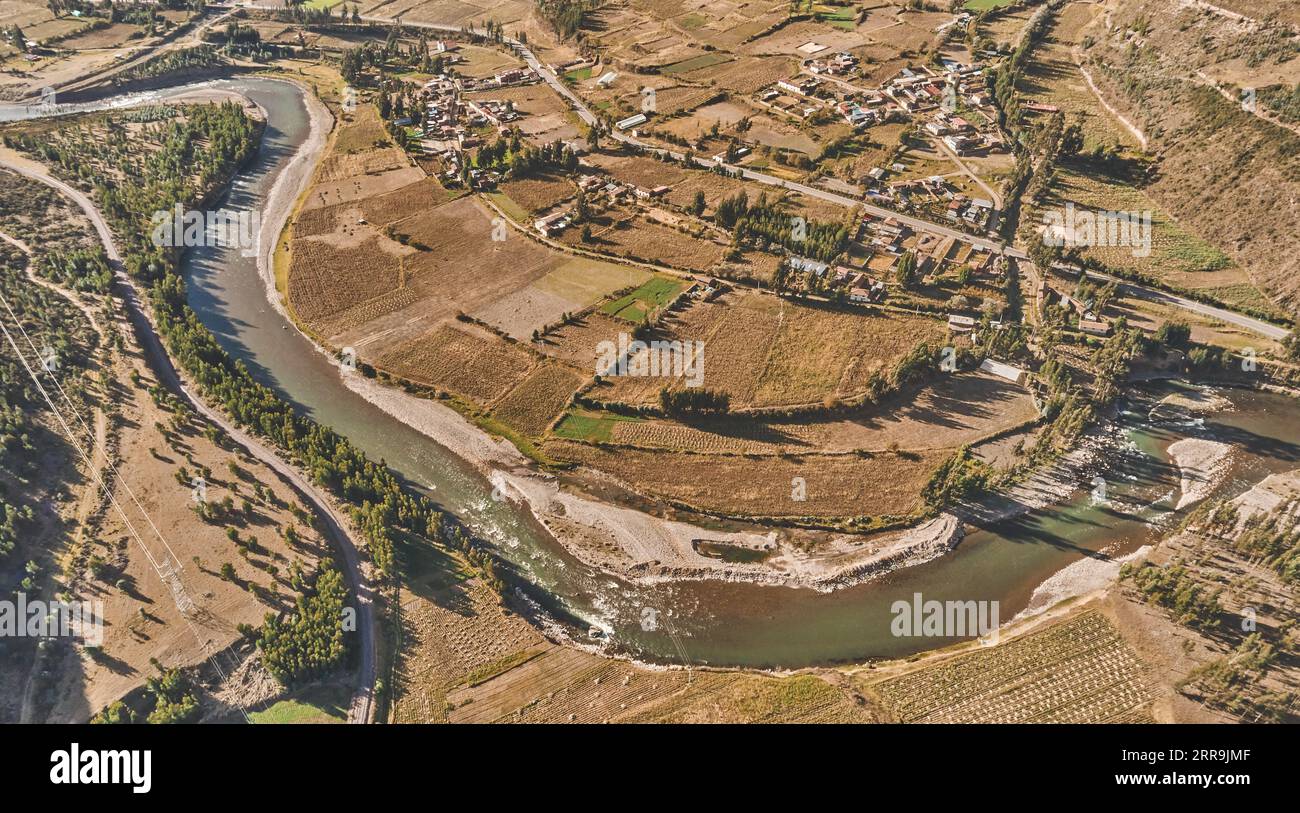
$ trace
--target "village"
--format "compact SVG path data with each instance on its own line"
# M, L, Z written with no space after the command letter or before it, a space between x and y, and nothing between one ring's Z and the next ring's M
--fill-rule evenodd
M749 103L792 118L834 115L859 130L884 122L903 122L943 144L957 157L1006 151L982 76L983 64L967 65L946 58L936 66L907 67L875 89L858 85L858 62L851 53L803 58L798 73L752 93ZM784 274L815 294L857 305L879 305L888 299L902 264L911 266L919 286L930 286L946 276L962 284L983 278L993 285L1005 272L1005 260L964 240L917 228L894 217L863 212L848 236L847 251L832 264L802 256L795 250L782 251ZM541 83L544 78L527 66L510 67L482 77L458 76L460 42L448 38L432 45L444 59L445 71L423 84L424 116L415 141L428 157L441 162L440 179L450 186L463 185L482 191L495 189L506 177L507 167L478 160L481 152L495 141L508 141L517 147L529 139L520 132L529 114L501 91ZM869 168L853 191L871 206L915 212L976 237L989 235L999 215L991 199L966 195L943 175L903 178L905 167L898 162ZM617 176L587 157L599 133L586 132L557 142L577 159L572 193L521 225L545 240L558 238L581 219L574 209L606 206L675 208L677 216L699 215L664 201L670 185L637 183ZM606 123L613 146L645 152L643 137L656 112L651 102L635 114ZM545 66L556 76L590 75L594 88L608 88L621 79L618 70L595 73L595 59ZM756 145L733 135L724 151L710 157L716 171L735 171L746 166ZM692 275L704 286L718 277L707 274ZM954 326L971 317L971 312L954 314ZM809 42L806 52L815 55L825 48ZM397 126L412 126L413 117L393 122ZM948 304L962 306L962 297L952 297Z

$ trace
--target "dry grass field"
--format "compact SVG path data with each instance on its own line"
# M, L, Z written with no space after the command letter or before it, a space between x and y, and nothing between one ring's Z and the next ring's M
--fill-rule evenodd
M551 331L537 347L542 352L581 370L595 372L598 355L596 347L603 341L617 341L618 333L627 331L627 324L596 310Z
M949 455L949 451L896 455L810 455L802 457L751 457L603 447L559 439L547 441L542 448L549 457L609 473L638 492L725 515L849 517L909 516L920 507L919 492L937 465ZM806 501L793 499L792 482L803 477L807 487Z
M373 104L359 104L353 113L341 112L342 121L335 137L334 149L335 155L326 160L337 163L347 163L336 156L368 151L381 147L393 147L392 142L388 135L377 109Z
M143 27L137 25L124 23L115 23L97 30L84 33L61 40L59 44L61 48L65 48L79 50L120 48L131 40L139 38L144 32Z
M1082 121L1086 150L1097 144L1118 145L1131 148L1139 146L1137 139L1121 124L1105 111L1075 62L1072 52L1083 36L1083 31L1102 13L1102 6L1093 4L1068 4L1057 16L1049 28L1047 37L1035 48L1034 57L1028 64L1018 90L1030 100L1059 107L1069 122Z
M500 186L500 191L531 214L537 214L545 211L562 202L574 197L577 188L569 181L561 177L544 177L508 181Z
M1085 174L1074 167L1063 167L1058 170L1051 197L1045 202L1044 211L1061 212L1067 203L1075 203L1076 210L1151 213L1151 243L1149 256L1138 256L1147 249L1142 245L1136 255L1132 246L1089 246L1081 250L1085 257L1093 257L1109 266L1148 275L1180 288L1198 290L1217 295L1220 290L1240 286L1251 287L1250 278L1227 256L1208 242L1184 228L1138 187L1097 173ZM1253 306L1267 306L1262 295L1255 291Z
M655 263L687 271L708 272L721 261L728 246L708 231L708 237L696 237L643 216L631 209L612 209L607 212L593 217L590 222L591 240L583 242L581 232L575 229L567 230L559 239L567 245L595 250L608 255Z
M559 364L544 363L538 365L528 377L494 405L493 414L500 420L532 437L540 437L566 407L570 399L586 378L572 370Z
M704 67L677 75L683 79L710 84L716 88L740 96L751 94L760 89L790 76L796 68L796 64L787 57L742 57L732 61Z
M1011 48L1019 41L1024 29L1033 13L1034 9L1027 8L1014 11L1000 13L988 19L978 29L980 34L988 37L999 47L1005 45Z
M560 320L563 314L585 308L612 292L642 281L646 273L611 263L569 257L511 229L497 228L494 211L473 196L455 197L417 167L404 165L407 159L396 148L382 147L349 154L334 153L324 160L295 223L286 290L295 312L332 345L354 347L367 359L417 337L459 311L476 316L521 339ZM573 186L566 181L542 179L506 183L505 191L517 194L525 205L542 207L568 195Z
M448 695L451 723L517 722L634 723L780 722L784 723L873 722L878 719L875 713L846 691L815 675L781 677L731 672L652 671L557 646L520 654L526 660L483 682L458 688Z
M294 240L288 280L288 294L298 317L313 323L338 312L346 310L402 287L401 256L384 249L379 239L373 236L355 245L340 247L324 238Z
M733 454L796 454L816 452L842 453L856 451L886 452L894 443L904 450L940 450L975 444L989 436L1034 420L1039 415L1030 394L1023 388L989 374L975 372L943 377L920 391L891 398L851 416L793 421L700 421L689 424L663 419L614 423L609 439L618 444L645 448Z
M941 324L932 318L823 309L751 292L735 292L713 302L698 302L666 320L666 340L704 341L704 386L730 394L733 408L821 404L830 398L850 398L863 392L872 374L882 372L922 341L937 341L945 335ZM661 386L681 386L675 378L610 378L592 394L606 400L645 404L656 403Z
M466 326L442 324L425 334L380 351L373 357L376 365L416 382L446 390L480 404L488 404L503 396L528 375L535 362L527 352L501 340L492 334Z

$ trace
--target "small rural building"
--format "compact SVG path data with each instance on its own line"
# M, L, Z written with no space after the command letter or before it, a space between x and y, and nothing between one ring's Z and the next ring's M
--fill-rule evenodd
M643 113L640 113L617 122L616 127L620 130L624 130L646 123L648 117Z
M808 258L797 256L792 256L788 258L788 264L791 269L810 273L820 278L829 268L829 264Z
M955 314L951 314L948 318L948 326L949 330L955 333L964 333L971 332L975 327L977 323L975 319L967 316Z
M981 364L979 369L984 372L987 372L1017 384L1021 384L1025 379L1027 373L1024 369L1002 362L991 359L985 359Z
M536 220L534 225L537 231L543 236L548 236L563 231L568 225L568 212L561 212Z
M1080 331L1093 335L1102 336L1108 336L1111 331L1111 326L1106 320L1100 319L1081 318L1079 324Z

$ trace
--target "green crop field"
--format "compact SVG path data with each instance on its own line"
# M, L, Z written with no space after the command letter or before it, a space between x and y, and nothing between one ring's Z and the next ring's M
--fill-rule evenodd
M655 276L630 293L620 298L607 303L601 309L605 314L636 323L643 321L654 310L663 306L673 299L684 286L682 281L669 277Z
M710 52L669 65L663 68L661 72L667 75L686 73L726 62L732 58L728 55L720 52Z
M569 413L554 429L556 435L568 439L589 442L611 442L613 429L618 422L642 422L643 418L606 413L595 413L584 411L577 411Z
M295 724L340 723L346 722L349 693L345 686L327 685L307 688L295 696L280 700L262 710L249 713L249 721L256 724Z

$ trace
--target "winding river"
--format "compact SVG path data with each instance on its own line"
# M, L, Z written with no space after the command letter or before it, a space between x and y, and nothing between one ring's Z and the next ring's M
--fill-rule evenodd
M1189 436L1223 440L1236 446L1218 491L1236 494L1270 473L1300 466L1300 407L1286 397L1250 391L1223 391L1234 407L1197 421L1154 424L1141 406L1121 416L1122 448L1105 461L1106 499L1098 499L1083 475L1078 492L1065 502L969 534L954 552L937 560L833 593L717 581L639 585L594 570L573 558L520 507L491 499L491 485L463 460L355 394L342 381L338 367L297 333L269 302L254 260L234 250L196 249L185 258L190 303L228 351L247 365L253 375L313 418L345 434L375 459L381 459L492 543L514 567L522 596L582 643L653 662L784 668L901 656L950 643L947 639L895 637L890 633L891 605L921 592L926 600L997 600L1004 623L1027 606L1042 581L1086 557L1118 557L1152 541L1176 520L1179 475L1164 451L1172 441ZM253 167L233 186L227 205L233 209L260 208L276 178L308 134L309 122L299 88L289 83L254 77L204 83L198 86L237 89L270 112L262 149ZM131 103L163 99L194 89L193 85L131 96ZM14 109L0 112L0 119L27 117ZM598 640L588 640L588 627L606 631ZM654 611L655 624L643 624L646 607Z

